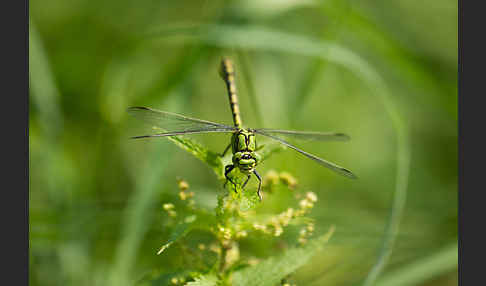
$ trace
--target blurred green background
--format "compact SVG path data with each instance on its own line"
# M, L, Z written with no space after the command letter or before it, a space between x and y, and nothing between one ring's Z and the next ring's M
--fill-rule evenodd
M243 123L252 127L345 132L353 139L347 143L302 143L297 146L353 170L360 179L355 181L340 177L292 151L284 151L258 167L262 175L271 169L291 172L299 181L301 189L315 192L320 198L311 215L317 221L316 232L325 232L332 223L337 229L327 248L293 276L297 285L360 285L381 260L387 262L375 285L457 285L457 1L345 1L280 0L264 1L178 1L48 0L30 1L29 48L30 90L29 147L30 191L29 210L30 250L30 285L109 285L112 276L123 275L130 281L135 281L151 269L164 267L167 257L154 255L161 245L163 226L156 222L161 213L161 194L176 192L176 176L188 180L199 204L212 208L221 185L205 165L166 140L129 141L127 137L144 134L125 111L128 106L142 105L218 122L232 124L225 87L217 72L221 56L228 56L235 61ZM216 151L222 151L230 138L225 135L192 136Z

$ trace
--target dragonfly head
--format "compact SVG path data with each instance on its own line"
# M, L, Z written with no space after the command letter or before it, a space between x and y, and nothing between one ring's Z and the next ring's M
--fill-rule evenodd
M241 129L233 134L233 156L232 160L234 165L238 167L243 173L251 173L254 169L258 163L260 156L255 152L256 148L256 141L254 132L245 129Z
M238 167L243 173L252 173L255 168L257 164L259 159L258 155L254 152L242 151L244 152L236 152L233 156L232 160L234 165Z

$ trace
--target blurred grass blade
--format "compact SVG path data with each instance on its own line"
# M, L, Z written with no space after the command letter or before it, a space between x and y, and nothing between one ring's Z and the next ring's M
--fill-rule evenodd
M156 150L151 154L151 158L144 171L139 174L145 174L138 177L133 195L129 200L129 205L126 207L123 220L121 239L117 247L113 265L109 277L108 285L130 285L128 282L132 279L131 274L140 245L142 240L150 225L148 222L151 211L154 206L155 198L159 190L164 189L160 181L160 177L164 172L167 167L169 161L167 151L163 144L155 146ZM168 160L160 160L160 158L165 158Z
M294 123L299 117L302 113L302 108L309 98L311 94L312 90L321 77L324 72L326 65L324 61L320 60L314 60L310 65L304 72L304 75L301 77L302 79L297 89L298 93L293 99L288 112L291 118L290 122Z
M63 135L62 131L64 126L63 117L59 104L61 95L57 85L50 65L48 56L44 48L41 36L37 31L35 23L29 19L29 93L30 103L34 107L35 112L29 107L30 114L29 119L34 120L38 116L39 130L38 134L29 121L30 136L29 143L29 159L36 157L38 160L29 160L29 165L34 164L44 164L44 168L39 168L37 171L44 181L44 186L51 200L61 202L71 194L68 190L75 182L72 181L73 167L70 163L71 159L64 151L65 147L58 138ZM32 177L33 176L29 176L29 184ZM38 145L37 149L32 146Z
M316 85L322 78L328 63L319 59L315 59L310 63L309 67L305 70L297 87L297 92L291 105L292 108L288 111L291 118L290 122L294 123L302 113L302 108L309 98ZM348 12L342 9L341 13L335 13L336 8L345 5L341 0L331 0L320 3L318 8L321 10L326 9L332 10L327 13L322 13L333 17L329 19L330 21L325 30L324 28L318 37L326 39L326 41L331 41L337 39L343 28L342 21L348 17Z
M397 108L391 99L385 82L372 65L355 53L337 44L309 37L296 35L258 26L207 25L195 26L181 25L176 27L151 31L147 34L152 37L167 37L172 35L189 36L187 40L194 40L217 46L232 47L239 49L251 49L263 51L278 51L316 57L347 69L354 73L368 85L370 90L383 105L386 112L390 118L397 138L397 160L395 190L391 209L377 261L365 280L365 286L372 285L383 270L391 254L395 239L397 235L406 200L411 154L407 122L402 119Z
M363 284L363 285L368 286L374 285L376 280L385 267L388 260L391 255L394 244L399 231L399 224L405 207L410 163L411 151L407 131L401 128L397 131L398 141L397 174L395 191L391 208L379 254L377 261L368 274Z
M254 111L257 126L261 127L265 126L263 122L261 110L259 105L255 87L252 78L252 74L249 67L248 62L249 62L248 57L245 51L239 50L238 49L237 54L240 65L241 71L242 76L243 74L243 79L247 88L249 97L250 98L252 107Z
M237 7L242 10L241 12L247 15L251 15L253 17L258 17L265 18L276 17L281 14L294 10L306 8L312 8L318 5L320 3L315 0L268 0L264 1L254 0L244 0L242 1L236 1L236 3L241 4Z
M292 273L305 264L316 254L321 251L332 235L334 231L334 227L331 227L327 234L310 241L302 247L298 247L287 250L281 255L269 258L253 266L248 267L234 273L233 278L233 285L238 286L252 285L253 286L271 286L278 285L282 279Z
M34 24L31 19L29 22L29 76L30 94L33 101L32 101L39 110L40 121L42 122L43 131L48 133L50 135L56 135L62 127L63 118L60 113L59 104L60 93L56 85L54 77L50 67L48 58L43 46L41 38L36 29Z
M152 83L152 85L138 98L156 98L159 100L168 94L170 90L174 89L180 85L191 75L191 71L206 57L210 56L208 49L202 46L195 46L191 47L183 47L181 51L181 55L179 55L173 60L162 70L167 72L165 74L161 73L158 80Z
M341 26L346 28L347 31L352 32L354 36L367 46L369 51L375 54L377 59L382 59L382 63L388 66L388 70L395 72L397 79L404 81L405 85L418 87L422 90L427 90L427 96L420 96L421 94L410 99L413 104L426 104L435 109L442 108L448 111L457 122L457 109L456 104L448 104L440 98L444 96L456 97L457 89L450 92L450 84L456 85L457 81L446 82L438 80L437 71L431 70L430 66L423 64L423 59L418 57L405 46L396 39L394 35L390 35L386 29L380 28L380 24L374 21L363 11L356 9L349 2L342 1L343 5L334 6L340 8L329 11L328 15L340 15L344 13L347 15ZM386 45L382 44L386 41Z
M429 280L457 269L458 261L458 248L456 243L443 249L436 253L391 272L381 278L375 285L378 286L404 286L421 285Z
M180 36L187 40L192 41L196 40L202 42L212 45L227 47L233 47L241 49L274 51L287 52L304 55L317 57L335 64L341 65L361 77L367 82L382 85L381 78L373 68L364 60L356 54L345 48L333 43L310 37L300 36L271 29L258 26L247 26L243 27L228 25L201 25L199 26L182 24L177 26L161 29L155 29L146 33L149 38L176 36Z

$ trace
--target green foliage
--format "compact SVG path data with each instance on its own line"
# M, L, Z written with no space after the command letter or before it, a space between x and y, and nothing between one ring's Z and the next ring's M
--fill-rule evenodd
M177 145L177 146L190 153L200 160L204 162L215 172L217 176L220 180L224 179L224 167L220 156L216 153L212 152L205 148L195 141L187 138L175 137L168 138Z
M168 248L177 242L181 248L188 250L191 246L186 246L183 239L196 229L213 234L215 238L211 248L218 254L218 258L201 268L199 261L183 265L187 272L185 276L173 276L170 283L175 284L194 279L184 285L250 285L275 285L303 265L326 244L334 230L330 230L326 235L308 242L307 237L313 233L313 221L305 217L317 199L313 193L307 193L306 197L299 203L300 208L296 210L290 208L285 212L275 216L248 212L261 203L255 191L250 188L242 189L242 183L241 176L236 175L234 179L236 184L227 189L227 193L219 196L218 203L214 215L210 215L206 210L195 207L193 198L194 193L188 193L189 184L183 180L179 181L179 199L186 204L177 207L172 203L164 203L163 209L173 221L174 226L169 228L169 238L162 246L156 254L163 255ZM299 243L304 246L291 248L281 255L267 259L255 265L251 266L241 255L248 257L247 253L240 253L239 241L260 232L264 234L279 237L289 225L304 225L299 237L294 237L294 244ZM221 173L223 166L219 155L210 151L202 145L191 139L181 136L171 139L177 146L193 155L211 167L217 175ZM286 182L287 189L295 188L295 183L287 183L296 180L289 174L283 173L280 177L272 171L265 179L265 187L270 188L282 182ZM165 284L168 280L167 274L157 275L151 274L141 280L141 283L149 283L160 285L170 285ZM265 159L281 149L272 143L259 149ZM181 252L181 255L196 255L192 252Z
M248 267L238 271L234 275L233 282L235 286L253 285L256 286L272 286L276 285L284 278L295 271L306 263L315 255L322 250L324 246L328 241L333 233L334 229L330 229L328 233L318 238L311 240L308 244L303 247L297 247L287 250L282 254L265 260L254 266Z
M278 255L313 244L313 228L317 237L332 225L337 227L325 250L297 270L285 281L299 285L457 285L457 263L454 255L457 238L457 5L455 1L386 1L377 5L375 1L141 1L137 2L104 0L98 2L49 0L29 2L29 177L29 285L119 285L182 285L203 279L230 282L239 273L269 260L279 263ZM223 55L234 59L242 119L245 126L316 131L337 131L349 134L353 140L345 143L294 143L310 152L350 168L360 179L352 182L334 175L278 144L258 141L266 160L257 168L264 178L263 202L258 201L254 178L242 192L243 174L232 173L238 184L223 186L223 167L230 159L216 156L230 140L225 134L172 139L190 155L162 139L132 141L127 138L141 134L125 111L128 106L147 106L221 123L231 122L226 92L216 70ZM190 180L191 186L183 191L173 185L178 175ZM309 190L320 198L313 203ZM314 206L301 214L302 206ZM162 246L170 244L157 256Z
M155 272L155 273L146 274L145 277L136 282L135 285L140 286L151 286L166 285L175 284L171 282L175 281L173 277L178 277L181 275L185 275L186 273L181 271L181 272L159 273Z
M457 267L458 255L458 245L455 243L442 249L436 253L434 253L420 260L414 262L402 268L392 272L380 279L376 284L378 286L384 286L388 285L403 286L415 285L421 281L425 281L432 280L433 278L445 273L452 271Z
M182 221L178 223L170 235L170 237L168 241L161 247L157 254L160 254L169 247L175 242L182 238L192 230L198 227L202 228L205 224L206 225L208 221L205 219L199 219L194 215L187 217Z
M189 286L214 286L218 285L218 280L216 276L214 275L205 275L195 278L195 280L184 285Z

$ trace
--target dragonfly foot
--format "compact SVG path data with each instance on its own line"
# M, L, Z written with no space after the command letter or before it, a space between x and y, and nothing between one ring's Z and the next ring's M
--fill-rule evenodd
M259 181L258 189L257 193L259 197L260 201L262 201L261 189L262 181L261 177L260 176L255 169L253 172Z
M224 185L225 188L228 181L229 181L234 185L234 189L235 193L237 193L236 188L236 183L231 180L228 176L229 173L234 169L234 165L229 165L225 166L225 171L224 175L226 179L226 181Z
M245 187L249 180L251 176L252 175L248 175L247 179L246 180L242 186L241 188L243 189Z

